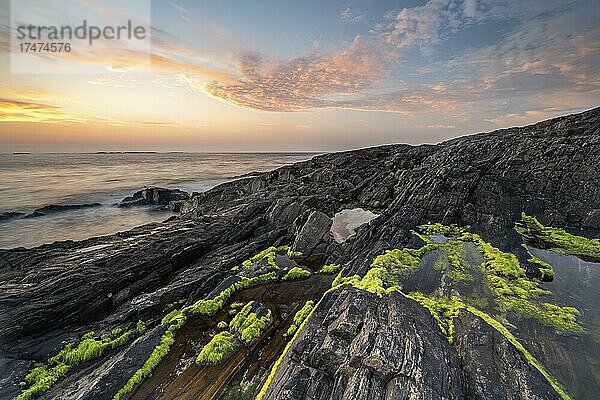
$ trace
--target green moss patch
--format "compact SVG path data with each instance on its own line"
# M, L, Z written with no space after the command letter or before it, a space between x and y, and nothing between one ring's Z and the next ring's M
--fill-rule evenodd
M242 341L246 343L250 342L255 338L259 337L266 326L271 320L271 312L269 309L266 315L259 317L256 313L252 312L254 302L251 301L244 306L231 321L229 325L231 333L236 332L240 335Z
M269 265L276 269L280 269L276 262L276 256L279 254L287 254L289 258L298 258L302 256L301 252L292 252L289 246L280 246L278 247L270 247L264 250L253 256L249 259L243 262L241 268L244 269L249 269L259 262L266 258Z
M445 298L427 296L417 291L405 296L416 301L429 311L436 321L440 329L447 337L450 344L453 344L454 324L453 320L458 316L460 309L465 307L464 303L457 297Z
M215 335L208 344L204 346L197 358L197 362L213 363L217 363L223 360L223 358L234 350L234 335L228 331L224 331Z
M321 270L320 271L321 273L330 275L338 272L342 269L342 265L333 264L330 264L323 266Z
M237 282L222 291L219 295L212 299L204 300L200 300L193 304L178 310L174 310L169 313L163 318L161 323L168 326L167 330L163 335L159 344L153 351L142 367L130 378L123 388L118 391L112 400L118 400L125 395L131 392L137 384L147 377L158 364L168 353L174 342L175 333L184 325L188 317L194 315L212 315L222 308L226 301L230 298L232 294L239 290L276 279L276 273L272 272L251 278L243 277Z
M526 241L543 243L545 247L559 253L569 254L584 258L600 259L600 240L596 239L590 239L583 237L570 234L562 229L544 226L534 217L522 213L522 219L515 224L515 229Z
M217 328L221 330L226 329L228 327L228 323L225 321L221 321L217 324Z
M294 335L298 328L310 314L314 307L314 301L307 301L303 307L296 313L293 319L293 322L287 331L284 335L285 337Z
M93 332L89 332L82 336L78 343L69 343L56 355L48 359L47 363L37 364L26 376L22 386L30 386L21 392L15 399L18 400L25 400L37 397L49 389L74 366L99 357L108 351L121 346L129 341L134 337L145 333L145 325L140 321L136 328L124 332L119 328L113 330L110 335L103 335L100 337L95 337Z
M465 226L463 227L455 225L457 224L446 225L438 223L429 224L425 224L418 227L421 232L426 235L452 237L456 237L461 235L469 230L469 226Z
M311 272L300 267L295 267L291 269L287 272L287 273L283 278L283 280L292 280L306 278L310 276Z
M479 317L509 340L509 341L518 351L522 353L526 360L540 372L552 386L559 396L564 400L571 400L570 396L566 393L558 383L542 366L535 358L532 354L527 351L524 347L508 329L495 319L486 313L470 306L466 306L466 309L475 315Z
M183 313L173 317L169 322L169 326L161 338L159 344L155 347L150 355L141 368L137 370L125 385L125 386L118 391L113 398L113 400L117 400L132 391L135 386L148 376L163 358L167 355L175 340L175 333L186 321L186 317Z
M555 273L553 267L549 264L530 253L526 246L523 247L528 251L530 257L527 261L531 263L537 265L539 270L542 275L542 279L546 279L550 280L554 277Z
M460 238L474 242L482 253L484 258L482 269L487 280L488 285L495 297L501 311L511 311L517 316L534 319L544 324L561 330L578 331L582 330L581 326L577 323L576 318L580 313L572 307L563 307L537 301L537 297L551 293L539 287L539 281L526 277L526 272L514 254L503 252L486 242L477 235L465 232Z

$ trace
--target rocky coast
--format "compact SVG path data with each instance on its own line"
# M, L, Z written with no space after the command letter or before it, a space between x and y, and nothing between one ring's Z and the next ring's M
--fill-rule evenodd
M600 108L527 126L462 137L434 145L392 145L318 156L310 160L225 183L203 193L140 191L122 204L171 204L181 215L109 236L48 244L30 249L0 250L0 398L85 399L562 399L586 399L600 395L599 342L595 316L599 304L574 303L562 292L561 279L576 281L580 276L553 276L529 246L563 255L581 256L595 267L600 226ZM359 208L377 216L355 229L356 233L340 242L331 230L337 212ZM537 234L533 238L515 229L516 222L526 223L530 215L543 227L554 227L564 234L558 242Z

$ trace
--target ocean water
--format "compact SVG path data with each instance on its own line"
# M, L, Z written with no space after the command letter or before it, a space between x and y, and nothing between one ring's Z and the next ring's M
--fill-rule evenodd
M120 200L147 186L177 188L190 192L202 192L240 175L254 171L268 171L284 165L313 158L314 153L238 153L234 154L180 153L98 153L94 154L0 154L0 213L9 212L29 213L46 205L72 205L102 203L100 207L63 212L35 218L0 220L0 248L31 247L60 240L79 240L95 236L111 234L151 222L164 220L170 216L170 212L141 207L120 209L115 206Z

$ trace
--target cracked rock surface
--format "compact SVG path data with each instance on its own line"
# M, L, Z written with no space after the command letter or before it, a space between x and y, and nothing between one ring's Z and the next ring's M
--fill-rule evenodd
M458 327L454 344L450 345L427 310L414 301L394 292L382 297L350 287L345 287L326 296L278 369L265 399L365 399L376 400L399 399L561 399L543 377L503 336L477 317L462 309L456 323Z

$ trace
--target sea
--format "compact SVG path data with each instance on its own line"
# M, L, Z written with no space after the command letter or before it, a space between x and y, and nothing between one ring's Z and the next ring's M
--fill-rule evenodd
M0 153L0 215L11 212L27 214L48 205L76 205L100 203L97 207L58 212L35 218L0 218L0 248L33 247L56 241L85 239L91 237L113 234L144 224L163 220L173 215L171 212L150 207L117 208L116 204L126 197L143 188L152 186L179 189L189 192L204 192L215 186L252 172L262 172L315 157L316 153L109 153L66 154L58 153Z

